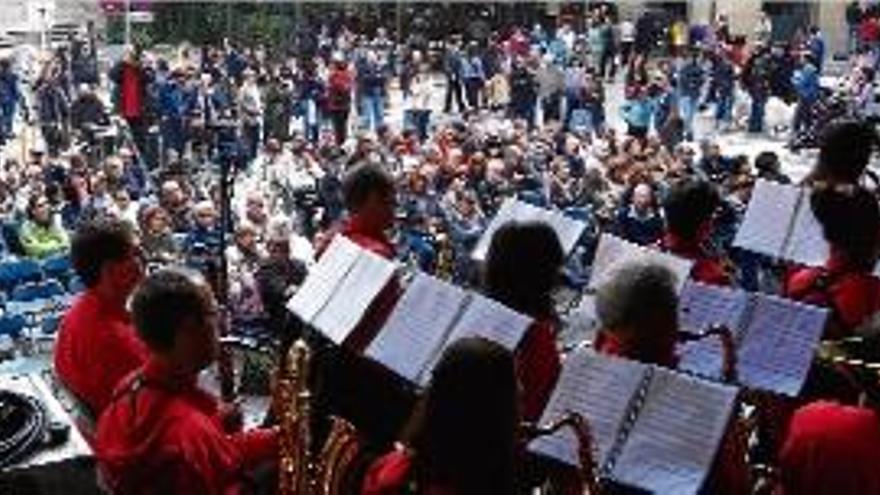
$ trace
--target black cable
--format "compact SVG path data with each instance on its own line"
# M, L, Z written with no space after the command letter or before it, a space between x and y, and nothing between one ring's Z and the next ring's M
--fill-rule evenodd
M8 390L0 390L0 468L4 468L19 461L34 450L45 443L48 422L46 410L39 400L30 396L13 392Z

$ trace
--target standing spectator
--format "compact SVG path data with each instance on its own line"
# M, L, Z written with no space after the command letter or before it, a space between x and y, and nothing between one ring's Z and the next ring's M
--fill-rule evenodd
M472 42L468 49L467 57L463 57L461 63L461 75L464 82L467 102L468 107L472 109L479 109L481 106L481 97L486 78L482 59L480 56L476 42Z
M145 149L145 140L148 123L147 114L147 88L148 82L147 75L142 65L142 57L140 49L128 47L124 56L110 72L110 78L115 84L114 100L119 113L126 121L132 133L134 141L140 151Z
M357 68L358 91L361 96L361 102L360 115L362 128L375 132L384 125L384 114L386 83L385 71L378 58L377 53L373 50L368 50L365 56L360 62Z
M49 156L57 156L65 143L65 126L69 113L69 102L55 75L48 70L37 83L37 112L41 131Z
M801 64L800 68L795 71L791 81L794 87L797 98L797 104L794 115L792 126L792 130L796 134L810 128L813 121L813 115L814 106L819 97L820 90L818 70L808 57L804 57Z
M543 115L542 123L546 125L548 122L560 120L562 97L564 89L565 80L565 76L560 66L553 62L551 54L548 54L543 57L537 73L538 89Z
M713 64L713 70L712 77L715 83L717 99L716 104L716 130L726 130L730 127L733 115L732 114L734 102L735 80L736 75L734 67L730 60L720 52L716 54Z
M511 113L514 118L524 119L531 130L535 125L535 112L537 100L537 83L534 75L530 69L520 60L516 60L510 76L511 100Z
M13 124L18 104L21 98L18 75L13 70L9 59L2 59L0 62L0 141L4 141L12 136L13 130Z
M678 79L679 85L679 107L683 121L685 141L692 141L694 138L694 131L693 124L699 102L700 95L705 79L704 71L699 59L699 55L697 51L692 51L691 55L688 60L680 70Z
M341 144L346 141L348 133L348 119L351 109L353 82L353 77L347 63L340 53L335 53L333 57L326 90L325 107L332 123L337 144Z
M320 100L324 92L324 86L317 73L317 68L313 62L307 61L304 66L302 75L297 85L299 107L303 117L305 136L310 143L318 143L321 117L320 112Z
M404 121L409 123L416 131L420 142L425 142L428 138L428 127L430 122L431 110L430 104L431 88L431 82L428 64L422 64L416 70L411 80L410 85L411 95L407 102L410 107L404 112L406 113Z
M462 96L462 75L463 57L456 42L451 42L447 49L444 59L443 69L447 83L444 108L444 113L451 113L453 100L454 98L459 113L464 111L465 108Z
M770 95L771 87L771 78L770 53L766 47L758 45L744 67L742 77L744 87L751 100L750 110L748 120L748 133L762 133L764 129L765 113L766 105Z
M185 133L184 120L187 102L185 98L184 75L182 71L174 70L166 81L159 84L159 105L160 127L163 143L166 149L173 149L179 154L183 153L187 137Z
M256 75L252 70L248 69L244 71L244 82L239 93L239 113L242 125L244 144L247 160L249 161L255 158L261 141L260 136L262 128L263 102L261 90L257 82Z
M654 104L644 88L637 86L630 86L625 100L620 108L620 113L622 118L627 125L627 131L628 135L644 140L647 136L652 117L655 113Z
M826 47L824 36L818 26L811 26L809 30L809 35L807 39L806 46L808 52L820 75L823 71Z
M630 19L625 18L619 23L618 32L619 30L620 50L620 60L619 62L622 67L626 67L629 63L630 58L632 54L635 41L635 25Z

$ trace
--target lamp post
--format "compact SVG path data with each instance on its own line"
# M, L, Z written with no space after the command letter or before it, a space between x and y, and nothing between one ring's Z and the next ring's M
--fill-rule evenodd
M130 12L131 0L124 0L124 42L125 46L130 46L131 42L131 27Z

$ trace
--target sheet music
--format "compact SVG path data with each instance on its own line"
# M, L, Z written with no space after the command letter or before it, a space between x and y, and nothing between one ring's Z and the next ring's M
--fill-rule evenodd
M799 393L811 365L814 353L825 327L829 310L772 296L762 296L756 303L751 322L745 332L745 338L738 350L738 369L740 382L749 387L776 392L790 396L795 396Z
M473 259L480 261L485 260L494 234L501 226L512 220L523 222L533 221L546 223L553 228L558 237L564 253L570 253L586 227L586 223L569 218L560 212L539 207L509 197L503 203L478 242L472 254Z
M664 266L671 270L676 276L679 292L681 291L690 274L693 262L670 254L640 246L609 234L602 234L595 255L588 287L592 289L597 288L612 278L616 270L631 262L652 263Z
M503 225L509 221L517 219L517 214L520 210L519 206L521 203L514 198L508 198L503 202L478 241L472 253L472 258L478 261L482 261L486 259L491 240L495 232Z
M426 369L432 370L446 348L452 343L462 338L473 336L480 336L493 341L512 351L514 350L531 324L532 319L513 310L496 301L475 293L471 293L470 301L452 330L449 334L449 338L443 343L441 351L435 354L433 359ZM421 379L422 385L427 385L430 380L430 373L423 373Z
M749 305L750 295L745 291L693 282L689 282L682 293L679 305L679 322L682 329L692 333L698 333L713 325L724 324L733 332L735 341L739 341L741 330L741 320ZM684 343L679 348L680 361L679 369L714 379L720 379L723 362L723 349L720 337L712 336Z
M791 236L782 257L786 259L812 266L822 266L828 258L830 253L830 247L825 239L821 225L815 216L810 205L808 190L803 191L804 196L794 218Z
M733 245L744 249L774 257L780 257L783 251L787 233L791 226L801 191L797 186L786 185L764 180L758 180L753 190L745 215L733 241Z
M700 488L710 468L730 418L737 392L737 388L708 382L657 367L650 383L644 404L612 470L612 478L657 493L673 495L696 493Z
M417 273L391 314L385 326L368 347L365 353L369 357L383 364L401 376L415 383L433 356L437 354L467 296L464 290L423 273Z
M559 379L541 419L541 424L547 424L560 418L570 411L578 412L589 421L597 454L596 462L599 466L605 463L616 441L626 417L632 399L641 385L647 365L614 357L599 355L589 349L572 353L565 359ZM564 429L552 435L540 437L530 443L529 450L561 461L574 466L579 465L577 438L569 429Z
M312 324L337 345L341 344L358 323L372 302L392 277L396 269L396 265L380 256L366 250L361 249L357 261L330 297L329 302L321 309Z
M327 302L349 270L357 260L361 249L355 244L342 235L336 235L317 264L312 267L302 286L291 298L287 304L287 309L298 316L305 322L312 323L316 315Z

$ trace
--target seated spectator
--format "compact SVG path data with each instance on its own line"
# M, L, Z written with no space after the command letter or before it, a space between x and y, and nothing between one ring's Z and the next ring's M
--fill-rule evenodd
M448 347L434 370L430 386L415 414L400 447L377 460L368 470L361 493L365 495L378 495L410 493L489 494L515 494L518 416L516 412L517 387L513 360L509 352L497 344L480 338L464 338Z
M137 238L129 225L119 220L106 218L88 221L82 225L73 237L71 256L74 269L87 290L81 295L63 317L54 351L54 370L63 384L97 416L111 400L112 392L118 381L146 361L146 349L134 332L127 307L128 299L141 279L144 270Z
M791 179L781 171L781 164L778 155L771 151L766 151L761 153L755 158L754 165L757 172L758 178L783 184L791 184Z
M199 373L214 362L219 351L217 336L218 310L209 286L198 275L170 270L163 270L149 276L134 294L131 305L135 328L149 350L146 363L131 373L114 388L109 403L99 419L95 451L103 478L114 493L238 493L246 485L250 471L264 464L278 462L278 429L260 429L243 431L231 421L236 410L197 386Z
M194 222L183 243L183 251L188 256L212 256L220 254L220 235L218 223L217 213L213 203L209 200L204 200L195 205L193 209Z
M174 238L167 213L161 206L154 205L146 208L142 215L141 228L141 244L147 260L162 263L167 263L177 259L180 253L180 248Z
M642 245L650 245L656 242L662 237L664 229L664 221L653 189L650 184L642 182L633 187L629 196L625 195L621 205L618 209L615 231L624 239Z
M517 370L522 389L522 414L526 421L537 421L544 408L561 369L561 361L556 346L556 341L559 325L551 293L559 281L564 255L555 231L546 224L538 223L516 223L510 222L498 229L493 236L487 256L483 284L486 295L521 313L532 317L535 321L526 333L516 352Z
M66 251L69 246L69 240L66 231L61 227L60 222L55 219L48 200L43 194L34 194L29 199L27 209L27 218L20 230L20 240L27 256L38 258L43 258Z
M179 183L175 180L167 180L162 183L160 192L159 203L166 212L170 221L170 225L174 233L185 233L189 231L192 226L193 221L190 206L189 199Z
M878 258L880 223L880 211L875 197L865 189L843 190L839 191L835 188L813 190L810 203L814 213L822 227L824 236L830 245L830 254L823 267L796 269L788 276L784 290L785 295L793 299L830 308L831 312L825 338L836 339L860 333L860 329L874 325L880 313L880 280L873 276L873 270Z
M663 209L666 222L666 231L658 246L663 250L695 262L691 272L691 279L705 283L719 285L731 285L732 278L728 270L726 261L710 252L706 245L713 232L713 219L721 201L720 196L712 184L704 181L686 180L673 185L667 195L663 203Z
M140 210L140 206L137 201L132 201L127 189L121 188L113 192L112 195L114 202L109 208L108 213L113 216L129 223L133 228L137 228L138 224L138 217Z

